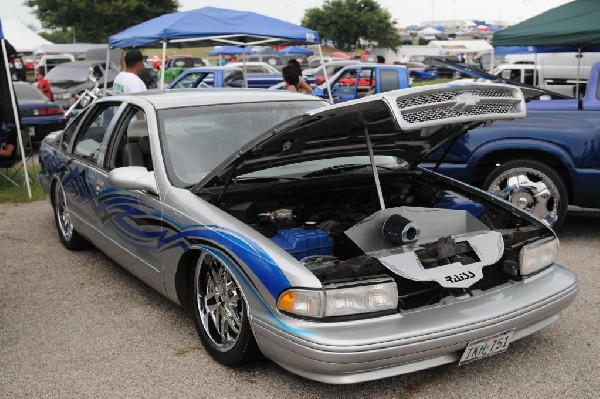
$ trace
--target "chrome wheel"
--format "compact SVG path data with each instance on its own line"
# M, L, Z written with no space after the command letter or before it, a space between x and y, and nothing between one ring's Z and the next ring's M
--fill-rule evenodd
M549 225L554 225L559 218L560 206L567 206L562 204L561 191L555 182L550 176L537 168L523 166L521 167L512 167L500 172L495 176L490 176L491 180L487 185L487 191L510 202L519 208L529 212L541 219Z
M73 228L70 217L69 211L66 204L66 197L63 188L61 184L57 184L55 191L55 208L57 224L61 234L64 240L69 241L73 238Z
M196 292L196 304L199 314L202 328L213 347L219 351L224 352L231 350L237 342L241 332L244 306L240 288L227 268L223 263L209 253L203 253L198 260L195 276L195 283L198 288Z

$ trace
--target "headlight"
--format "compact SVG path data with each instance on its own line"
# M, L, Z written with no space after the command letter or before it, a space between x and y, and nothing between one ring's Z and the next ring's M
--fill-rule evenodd
M396 309L398 300L397 284L390 277L359 282L336 284L329 285L323 290L311 290L293 289L283 292L278 301L278 309L303 316L314 317L328 317L377 312Z
M519 256L521 275L528 275L538 271L554 263L557 257L559 248L559 240L552 236L551 238L540 240L525 246L521 249Z

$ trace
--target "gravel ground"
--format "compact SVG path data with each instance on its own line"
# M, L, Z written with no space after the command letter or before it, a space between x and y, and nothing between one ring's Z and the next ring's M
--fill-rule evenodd
M600 257L600 212L577 211L570 214L560 234L561 252L559 260L577 273L581 282L581 292L573 305L564 312L564 319L540 332L512 344L508 352L461 367L451 365L383 380L347 386L324 385L295 376L268 361L237 369L229 369L215 363L202 349L191 319L184 311L149 288L97 250L70 252L62 247L55 230L52 212L47 201L20 205L0 204L0 377L0 398L170 397L245 398L306 398L319 397L434 398L467 396L477 398L517 397L522 398L597 398L600 390L600 274L597 270Z

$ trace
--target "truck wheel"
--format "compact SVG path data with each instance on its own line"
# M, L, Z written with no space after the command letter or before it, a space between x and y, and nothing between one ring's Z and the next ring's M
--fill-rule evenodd
M566 187L562 179L554 169L541 162L529 160L513 160L503 164L492 171L483 184L483 188L487 191L510 202L516 206L531 213L549 225L556 229L562 224L566 215L568 204L568 196Z

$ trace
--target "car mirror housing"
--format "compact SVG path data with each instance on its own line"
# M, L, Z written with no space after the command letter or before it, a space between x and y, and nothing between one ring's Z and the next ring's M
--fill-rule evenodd
M155 178L154 172L149 172L145 167L135 166L129 166L112 169L108 176L108 181L111 186L115 188L134 190L142 190L147 191L153 194L158 194L158 190Z

